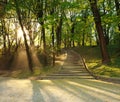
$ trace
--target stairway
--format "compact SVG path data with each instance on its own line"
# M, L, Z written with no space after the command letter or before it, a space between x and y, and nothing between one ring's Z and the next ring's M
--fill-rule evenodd
M56 73L53 73L49 75L42 77L42 79L93 79L93 75L92 77L87 70L86 70L82 60L80 56L75 52L72 50L68 50L67 52L67 56L66 60L65 60L63 65L62 66L60 71Z

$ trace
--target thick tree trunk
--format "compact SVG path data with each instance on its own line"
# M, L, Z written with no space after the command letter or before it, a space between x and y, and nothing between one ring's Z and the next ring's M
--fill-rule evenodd
M16 11L18 16L19 23L23 32L24 40L25 45L26 49L26 50L28 61L29 68L32 73L33 71L33 65L32 56L31 56L29 47L27 42L26 35L22 22L21 16L20 15L20 11L17 0L14 0L15 2L16 7Z
M100 45L102 56L102 62L105 63L109 63L110 62L110 58L108 52L107 53L107 48L104 35L103 30L101 23L101 20L99 11L97 7L97 0L89 0L91 5L91 7L93 14L95 22L96 28L98 33Z

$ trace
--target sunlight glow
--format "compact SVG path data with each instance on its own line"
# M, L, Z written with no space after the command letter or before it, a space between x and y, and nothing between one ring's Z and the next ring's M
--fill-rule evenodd
M57 57L59 56L55 57L62 60L56 60L55 63L61 65L65 64L64 63L64 59L65 61L67 57L67 52L64 52L66 53L59 55L61 56Z
M18 42L20 40L23 44L24 40L23 31L22 30L20 26L17 30L17 36ZM24 27L24 28L26 35L27 41L31 40L29 39L29 35L27 34L29 34L27 29Z

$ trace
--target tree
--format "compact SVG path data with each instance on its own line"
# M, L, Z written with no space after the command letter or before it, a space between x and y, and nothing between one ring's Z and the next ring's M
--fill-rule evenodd
M26 49L26 50L28 61L29 68L32 73L33 71L33 67L32 56L31 56L29 47L27 42L25 29L24 28L21 17L20 10L18 3L18 1L16 0L14 0L15 5L16 9L16 12L18 16L19 23L23 32L24 40L25 45Z
M43 61L44 59L44 64L47 65L48 61L47 63L46 49L46 35L45 37L46 33L45 35L45 29L44 25L45 21L44 18L45 14L45 10L44 10L46 6L43 0L37 0L36 4L37 2L36 8L36 12L35 12L38 20L41 26L41 34L43 42L44 58Z
M93 13L95 23L99 38L100 45L102 56L102 62L105 63L109 63L110 62L110 58L108 52L107 53L107 48L104 35L103 30L101 23L101 19L99 11L97 5L97 0L89 0L90 2L91 9Z

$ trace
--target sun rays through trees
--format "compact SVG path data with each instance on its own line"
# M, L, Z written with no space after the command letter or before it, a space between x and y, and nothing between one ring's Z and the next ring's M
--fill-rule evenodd
M28 64L27 66L32 73L34 70L34 66L46 66L53 65L54 67L55 61L55 57L61 53L61 48L69 48L79 46L90 46L94 47L99 45L101 49L101 59L102 63L108 64L110 61L109 51L107 50L107 46L115 45L114 46L119 46L120 42L120 31L119 27L120 23L119 0L114 0L110 1L104 0L96 1L98 0L85 0L87 1L81 0L0 0L0 55L1 59L5 59L6 62L2 68L10 66L4 69L10 69L16 58L20 59L21 64L24 62ZM25 51L26 54L20 54L21 49ZM118 55L120 55L119 50L120 48L118 47ZM40 57L42 58L42 62L40 62ZM39 56L38 55L42 55L43 57ZM20 57L23 56L23 60L22 57Z

